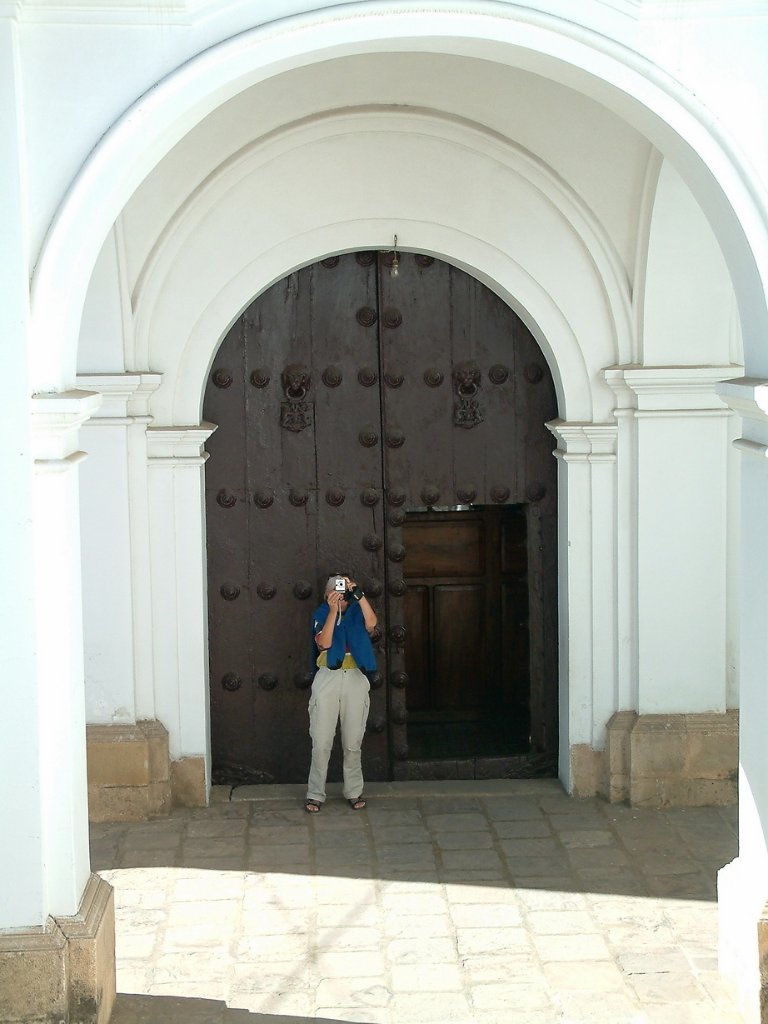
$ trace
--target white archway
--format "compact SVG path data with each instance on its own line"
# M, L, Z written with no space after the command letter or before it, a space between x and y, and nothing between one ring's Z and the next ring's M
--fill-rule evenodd
M682 87L632 53L563 19L526 11L525 17L490 5L469 14L457 4L433 1L426 10L394 12L384 4L365 3L286 20L247 32L210 49L169 76L125 114L95 149L64 200L44 244L33 279L33 386L39 391L58 390L73 381L78 325L88 280L103 239L125 202L153 166L190 128L221 102L268 76L314 61L354 53L406 50L418 46L434 52L455 53L526 67L594 97L638 127L678 168L708 216L728 261L739 303L749 364L756 373L768 368L768 353L762 343L768 330L767 289L757 267L768 264L765 208L737 157Z

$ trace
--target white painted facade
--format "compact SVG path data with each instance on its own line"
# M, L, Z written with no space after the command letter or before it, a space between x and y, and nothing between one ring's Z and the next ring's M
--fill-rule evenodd
M522 316L548 360L557 387L560 508L560 760L563 783L570 789L572 747L605 748L607 722L617 709L650 714L742 711L740 857L721 874L723 966L738 975L753 1013L757 980L756 921L768 896L768 763L764 750L768 653L768 382L768 4L759 0L453 2L448 0L341 3L293 0L167 0L163 3L20 0L0 3L0 281L0 325L6 369L2 593L6 714L0 727L8 760L2 804L13 840L0 849L0 868L10 896L0 907L0 928L35 926L51 914L73 914L88 874L84 725L157 718L168 728L172 757L209 756L203 447L214 425L200 422L205 380L219 342L245 304L292 270L333 253L398 245L450 261L485 282Z

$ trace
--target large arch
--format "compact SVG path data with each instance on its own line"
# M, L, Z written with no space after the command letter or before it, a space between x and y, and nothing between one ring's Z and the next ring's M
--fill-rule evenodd
M529 68L593 97L632 123L674 162L706 213L728 261L740 309L748 362L753 373L768 369L766 289L758 268L768 262L763 196L758 195L735 152L695 102L678 84L635 54L568 21L539 13L504 11L492 4L469 13L454 3L435 2L418 12L393 11L386 4L359 4L289 19L243 33L205 52L177 70L132 107L96 147L62 203L43 246L33 277L32 308L33 345L32 382L37 391L58 390L73 381L78 327L89 276L104 238L126 200L161 157L195 124L226 99L270 75L311 62L354 53L422 48L435 52L455 53Z
M382 110L338 114L290 128L270 139L258 141L219 168L175 213L143 268L134 295L134 361L161 371L165 379L152 404L155 421L164 424L198 423L203 381L217 344L234 316L259 292L300 265L333 252L388 245L394 227L404 248L428 251L468 270L497 292L522 317L547 356L556 381L561 417L584 421L610 418L612 403L598 376L602 366L634 362L629 286L612 243L578 197L541 162L478 127L415 111L407 113ZM441 197L457 182L494 182L493 203L482 188L466 190L463 202L447 208ZM390 165L430 167L431 174L410 188L389 172ZM365 192L356 194L354 166L364 148L368 168ZM306 166L313 167L313 190L301 189ZM214 248L221 255L212 263L208 255ZM583 338L589 337L590 366Z

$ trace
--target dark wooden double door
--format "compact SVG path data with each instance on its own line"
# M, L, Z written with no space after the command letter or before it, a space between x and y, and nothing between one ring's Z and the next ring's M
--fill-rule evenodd
M215 356L204 400L204 418L218 426L208 443L206 482L211 720L214 778L220 781L302 782L306 777L309 757L307 702L312 679L310 617L330 572L345 572L360 581L380 617L374 640L378 662L363 753L367 778L490 777L557 770L556 479L553 440L544 423L557 415L554 390L547 364L529 332L511 309L481 283L446 263L422 255L362 252L333 257L298 271L265 291L235 322Z

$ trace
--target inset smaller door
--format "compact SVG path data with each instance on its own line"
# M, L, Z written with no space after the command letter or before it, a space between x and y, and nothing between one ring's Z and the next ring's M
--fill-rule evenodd
M409 639L406 654L409 757L417 760L508 757L530 752L530 658L528 630L528 571L526 513L525 505L409 513L403 529L407 555L403 572L409 588L405 598L406 627Z

